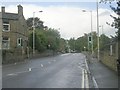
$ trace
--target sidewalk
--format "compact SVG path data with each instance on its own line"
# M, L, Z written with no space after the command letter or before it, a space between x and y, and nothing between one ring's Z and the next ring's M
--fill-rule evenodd
M113 71L106 66L100 62L98 62L96 58L92 58L91 56L88 56L87 62L92 76L94 77L97 84L98 88L118 88L118 77L117 73Z

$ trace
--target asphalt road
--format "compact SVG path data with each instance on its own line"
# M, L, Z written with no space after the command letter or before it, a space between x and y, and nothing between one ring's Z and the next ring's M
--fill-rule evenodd
M52 57L38 58L40 59L31 60L21 63L11 65L7 65L3 66L2 70L2 87L5 88L81 88L88 87L88 81L87 76L83 73L85 73L84 69L86 68L85 61L85 57L83 54L79 53L67 53L69 54L64 54Z

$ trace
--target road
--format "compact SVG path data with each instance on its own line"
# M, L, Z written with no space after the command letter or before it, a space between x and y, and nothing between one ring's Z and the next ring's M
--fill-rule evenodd
M2 81L3 87L4 88L82 88L89 87L88 82L87 74L85 74L86 70L85 56L83 54L79 53L66 53L68 54L57 55L59 56L46 57L33 60L30 60L25 62L12 65L7 65L3 66L3 71L2 75L3 83Z

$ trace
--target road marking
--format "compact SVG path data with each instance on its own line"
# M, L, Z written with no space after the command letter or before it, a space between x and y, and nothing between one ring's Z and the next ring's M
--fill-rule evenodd
M92 77L94 83L94 87L97 88L98 88L98 85L94 77Z
M85 82L86 87L84 88L89 88L89 84L87 71L85 69L85 78L86 84Z
M70 54L71 53L69 53L60 55L61 56L66 56Z
M89 83L87 71L84 69L82 69L82 88L90 88L89 87ZM85 89L83 89L83 90L84 90Z
M28 71L32 71L32 68L29 68Z
M82 88L84 88L84 69L82 69Z
M8 74L5 76L17 76L19 74L29 72L31 71L20 71L22 72L17 72Z
M41 64L41 67L43 67L43 64Z
M12 74L7 74L7 76L16 76L18 74L14 73L10 73Z
M88 64L85 56L85 61L87 72L86 70L86 74L88 71L87 77L86 75L86 80L88 85L87 86L89 89L89 83L88 78L88 74L90 74L90 70L88 66ZM98 88L98 85L94 77L92 75L92 80L94 84L94 87L97 88Z
M90 72L86 59L85 58L85 62L86 68L88 72L89 74Z

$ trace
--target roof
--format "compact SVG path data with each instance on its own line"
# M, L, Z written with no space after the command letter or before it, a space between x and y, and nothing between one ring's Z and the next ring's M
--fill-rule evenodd
M19 15L14 13L2 13L2 19L8 19L17 20L19 17ZM0 11L0 13L1 13L1 12Z

